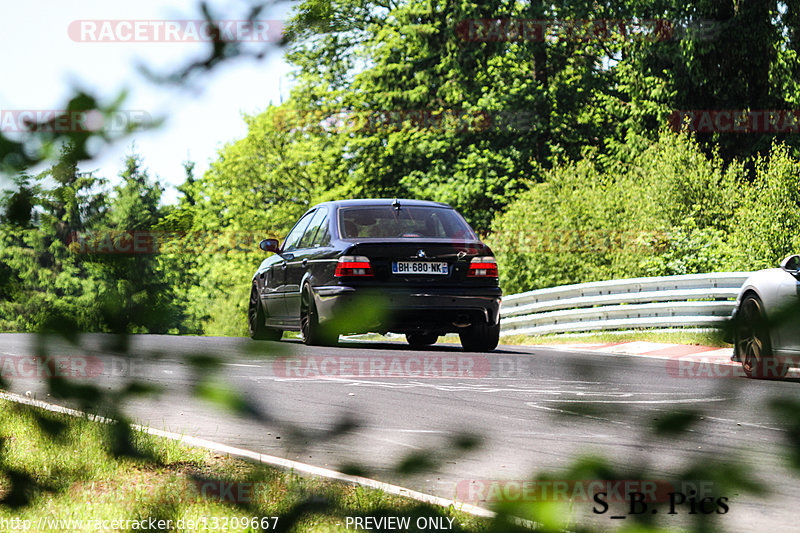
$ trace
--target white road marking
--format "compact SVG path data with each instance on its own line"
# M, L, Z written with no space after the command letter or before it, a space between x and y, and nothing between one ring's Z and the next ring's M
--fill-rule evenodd
M371 427L366 427L363 429L369 429L373 431L385 431L389 432L410 433L438 434L444 434L448 435L453 432L451 432L440 430L429 430L413 429L393 428Z
M774 431L784 432L785 430L778 428L771 427L758 424L743 422L739 422L735 420L724 418L704 415L706 419L714 420L724 422L734 423L741 426L756 427L754 428L766 429Z
M570 399L560 400L552 400L546 399L541 401L556 401L564 403L583 403L626 404L678 404L729 401L733 398L687 398L685 399L646 400L598 400L586 399L574 400ZM532 404L534 402L527 402L526 405Z
M416 450L424 450L424 448L410 444L386 438L373 435L366 435L367 437L377 441L384 442L396 445L405 447Z
M572 415L580 416L586 418L608 422L630 428L632 426L627 423L613 420L606 418L568 410L548 407L538 405L534 402L526 402L527 406L543 410L555 412L560 412L565 414Z

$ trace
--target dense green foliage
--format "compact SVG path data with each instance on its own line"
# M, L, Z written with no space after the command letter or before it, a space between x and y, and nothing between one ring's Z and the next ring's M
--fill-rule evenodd
M724 165L719 157L707 158L690 136L664 133L659 140L637 155L630 164L620 164L610 171L598 170L596 160L587 159L558 167L548 172L542 183L535 184L510 205L507 211L495 220L490 241L499 258L505 291L514 292L563 284L619 278L747 269L754 260L747 252L748 242L738 242L743 249L736 262L730 260L733 254L732 233L746 213L742 198L752 187L743 176L743 166L738 164ZM764 204L760 209L767 211L772 207Z
M266 236L282 237L301 213L320 200L360 197L411 197L444 201L458 208L499 254L504 290L513 292L566 283L622 277L755 268L772 264L797 246L797 136L762 133L675 134L668 126L674 110L790 109L797 105L799 6L794 2L589 2L577 0L555 4L428 0L424 2L365 2L361 0L306 0L298 4L286 35L286 57L297 69L290 99L246 118L248 136L225 145L206 174L195 177L190 162L177 206L160 206L161 187L149 180L135 156L125 164L120 187L78 172L77 162L87 157L85 136L70 138L72 151L43 176L17 175L18 188L4 195L0 280L0 327L11 331L42 328L37 311L52 307L81 329L115 330L108 318L122 309L140 330L242 335L245 331L244 313L250 274L263 256L254 244ZM157 254L74 254L67 248L70 232L81 231L153 231L174 243ZM520 39L509 24L497 20L572 21L571 25L551 24L545 38ZM47 155L21 160L7 154L33 153L8 144L2 157L7 172L21 172ZM78 94L69 109L95 108L95 98ZM213 56L187 69L212 68L220 58ZM656 26L632 24L632 20L661 20ZM599 20L611 21L608 32L598 31Z
M269 165L253 164L247 154L263 148L274 117L267 114L250 119L251 131L246 138L224 148L220 159L201 180L195 181L188 166L186 193L178 206L158 207L161 187L151 182L138 156L130 156L120 174L124 182L110 190L102 179L78 173L67 150L49 172L22 180L18 192L4 196L5 222L0 230L3 241L0 316L4 330L30 331L49 327L40 317L56 315L81 330L116 331L111 317L121 317L131 331L245 334L244 314L250 275L263 256L255 242L267 235L282 236L306 208L326 195L311 192L325 187L308 176L290 172L292 163L276 159ZM774 265L785 255L800 248L800 237L794 229L800 222L800 164L784 145L776 144L767 156L754 160L755 179L749 181L744 163L725 164L719 155L706 156L692 135L666 132L625 163L590 156L545 171L542 180L526 188L495 219L486 238L499 258L502 287L508 293L564 284L628 277L755 269ZM158 254L103 254L100 236L142 231L162 240ZM14 210L26 211L27 225L11 222ZM75 232L87 234L88 249L77 247ZM51 178L57 185L47 188L44 178Z
M183 312L173 283L177 278L169 273L168 258L152 254L125 254L105 253L119 249L120 236L151 231L166 209L159 206L162 188L150 180L138 157L130 155L120 176L121 184L109 190L105 180L78 171L73 146L64 147L58 162L49 170L34 178L27 178L18 192L5 195L3 203L8 206L0 231L0 257L3 273L2 292L4 297L0 302L0 329L16 331L46 331L55 327L74 331L147 332L186 332ZM12 207L22 204L21 195L25 197L25 208L12 217Z

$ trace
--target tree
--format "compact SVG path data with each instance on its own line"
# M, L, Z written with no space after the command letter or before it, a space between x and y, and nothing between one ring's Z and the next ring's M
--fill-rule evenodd
M166 275L160 255L162 246L166 244L165 235L156 230L163 215L160 203L163 187L151 179L138 154L132 153L126 158L120 177L123 182L114 188L108 202L108 210L98 234L104 240L109 236L114 240L125 244L114 248L112 253L102 253L92 256L92 262L101 267L105 282L99 297L106 327L117 333L151 332L156 333L178 332L183 330L181 301L175 297L175 288L170 282L173 278Z
M79 233L93 227L106 215L105 196L102 190L104 180L89 173L78 172L77 155L74 145L68 144L63 147L58 161L48 170L33 178L20 178L18 191L5 196L6 216L12 224L0 226L1 241L0 260L9 280L9 299L0 303L0 318L6 328L24 331L46 329L61 321L65 328L91 330L100 327L98 311L94 301L97 282L83 256L72 253L69 247ZM48 187L44 185L45 180L51 180L56 186Z

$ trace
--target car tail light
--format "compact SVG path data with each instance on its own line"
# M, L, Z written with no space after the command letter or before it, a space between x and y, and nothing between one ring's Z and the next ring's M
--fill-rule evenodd
M335 277L358 276L365 277L373 275L369 259L363 256L341 256L338 261L335 272Z
M485 256L483 257L476 257L471 260L467 274L468 277L487 277L498 278L498 270L495 258L491 256Z

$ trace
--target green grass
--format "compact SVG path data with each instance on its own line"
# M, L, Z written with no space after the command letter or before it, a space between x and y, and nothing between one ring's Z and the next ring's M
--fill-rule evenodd
M621 332L599 332L588 334L568 334L535 336L525 335L510 335L501 337L500 343L510 345L574 344L583 343L606 343L644 341L660 343L664 343L726 347L730 345L724 341L721 332L714 330L700 330L696 331L682 330L637 330Z
M346 531L346 516L364 516L371 513L412 516L443 516L453 518L463 531L485 531L488 521L455 510L431 506L380 491L318 478L303 477L281 470L182 445L172 440L134 431L131 436L130 457L113 454L115 434L111 425L0 400L0 444L0 498L5 499L16 493L12 479L28 476L27 504L17 508L0 504L0 520L30 520L34 531L57 531L67 528L62 521L61 528L41 526L39 520L83 520L83 526L74 531L96 531L97 520L141 520L151 518L172 519L174 531L255 531L233 522L234 517L279 517L285 527L297 505L305 505L291 531ZM207 491L204 497L196 483L199 478L238 487L249 495L237 506L221 500L215 490ZM179 519L193 519L197 524L193 529L176 527ZM314 507L322 501L329 502L325 507Z

